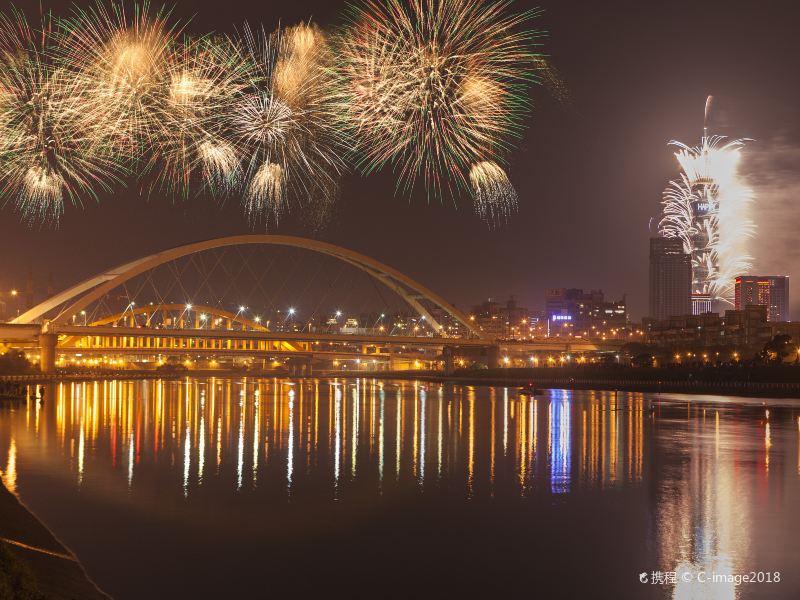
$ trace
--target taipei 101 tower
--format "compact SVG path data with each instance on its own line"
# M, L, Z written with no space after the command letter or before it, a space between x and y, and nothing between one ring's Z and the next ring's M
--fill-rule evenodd
M745 139L728 140L724 136L709 135L708 120L714 97L709 96L706 101L703 134L698 146L693 147L671 140L670 145L678 149L675 155L681 170L679 177L671 181L664 192L662 202L662 217L659 224L659 231L663 237L681 239L685 252L691 255L692 275L692 310L695 314L732 307L734 303L734 290L735 278L742 273L748 272L752 265L752 259L747 253L747 244L756 229L749 215L753 200L752 191L739 180L738 165Z

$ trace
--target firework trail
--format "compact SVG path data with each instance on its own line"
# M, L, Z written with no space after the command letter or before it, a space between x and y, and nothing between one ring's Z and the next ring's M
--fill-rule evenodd
M539 57L536 61L536 65L537 75L541 83L550 93L552 97L562 105L569 105L572 101L572 97L571 92L566 82L557 68L548 60L544 57Z
M665 190L662 202L663 215L658 228L663 236L682 239L685 251L692 256L693 293L710 294L713 300L733 305L735 277L746 273L752 268L752 259L746 252L747 241L754 235L755 226L749 214L754 199L752 190L739 179L738 170L741 149L746 140L740 139L728 141L723 136L709 136L706 127L700 145L693 147L674 141L669 144L677 148L676 156L682 172L680 178L672 181ZM710 96L706 106L706 119L711 105Z
M502 203L515 195L488 193L483 185L475 186L475 179L484 181L483 164L491 164L495 176L512 140L519 136L530 105L526 91L535 79L539 57L533 50L537 33L524 27L538 12L507 13L511 1L481 2L474 0L389 0L381 3L365 0L350 10L349 24L339 46L343 87L341 94L345 125L354 139L361 169L368 173L389 164L399 173L398 187L410 192L418 178L422 178L429 197L466 191L472 193L480 213L489 203ZM511 205L495 208L484 215L511 209Z
M518 204L517 194L503 169L493 162L489 161L482 161L472 166L470 173L470 179L473 190L474 206L476 214L492 227L497 227L505 225L511 213L515 212Z

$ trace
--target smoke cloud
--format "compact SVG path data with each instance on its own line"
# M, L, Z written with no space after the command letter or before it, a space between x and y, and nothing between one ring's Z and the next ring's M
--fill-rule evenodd
M800 320L800 239L798 235L800 229L800 143L783 136L767 141L758 141L748 144L742 154L741 172L753 189L755 196L753 218L757 226L755 236L750 243L750 252L754 258L754 275L790 275L790 310L793 319Z

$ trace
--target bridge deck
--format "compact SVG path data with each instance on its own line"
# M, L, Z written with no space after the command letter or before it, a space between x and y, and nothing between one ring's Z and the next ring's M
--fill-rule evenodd
M71 336L111 336L192 338L256 340L319 343L325 342L365 344L382 344L424 346L485 347L491 343L485 340L457 338L397 336L372 334L339 334L308 332L288 332L250 331L219 329L175 329L139 328L104 326L59 325L52 328L52 333Z
M334 333L251 331L220 329L186 329L68 325L56 325L51 328L51 333L65 336L78 337L90 336L186 338L250 340L343 344L357 344L423 347L479 348L494 345L511 352L558 351L586 352L618 350L625 344L625 340L594 340L550 338L526 341L490 340L471 338L452 338L417 336L396 336L385 334L342 334ZM41 325L0 324L0 342L36 342L41 330Z

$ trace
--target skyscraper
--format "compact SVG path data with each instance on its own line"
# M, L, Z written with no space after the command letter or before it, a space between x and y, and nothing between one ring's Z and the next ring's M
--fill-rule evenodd
M692 270L691 255L684 251L683 242L677 238L668 238L658 237L650 239L650 263L649 288L650 292L649 311L649 316L656 319L662 320L671 316L691 314L692 309Z
M736 276L735 285L735 310L742 310L748 305L763 305L767 307L767 320L771 322L782 322L789 321L789 276L752 276Z
M710 311L709 298L712 307L734 304L734 279L738 273L747 272L752 264L747 251L747 245L755 227L748 213L753 202L753 192L739 176L738 164L745 139L728 140L724 136L710 135L707 124L713 98L709 96L706 103L703 135L698 146L693 147L674 141L669 143L677 149L675 156L681 168L680 176L669 183L662 197L662 217L659 223L659 231L663 237L680 239L686 252L691 255L692 271L692 292L695 296L695 315Z

